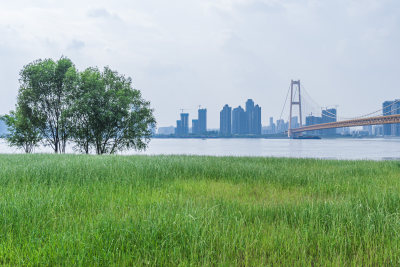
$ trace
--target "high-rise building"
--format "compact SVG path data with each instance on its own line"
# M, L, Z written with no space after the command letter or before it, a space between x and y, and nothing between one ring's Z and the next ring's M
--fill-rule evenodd
M182 122L181 120L177 120L176 123L175 134L176 136L180 136L184 135L182 133Z
M207 109L200 109L198 110L198 114L199 132L201 134L206 134L207 132Z
M396 99L398 100L395 100L391 108L391 115L393 115L400 114L400 99ZM392 124L392 129L391 129L393 137L394 136L400 136L400 124L398 123L396 124Z
M306 117L306 126L318 124L321 124L322 122L322 118L320 117L315 116L311 115L310 115Z
M364 132L368 132L368 135L371 136L373 135L373 126L371 125L366 125L362 127L362 129Z
M260 135L262 126L261 125L261 107L258 105L254 105L254 101L252 99L248 99L246 102L246 112L245 110L246 116L246 122L247 128L246 126L245 133L247 134L251 134Z
M299 128L299 123L298 116L294 116L293 118L292 116L291 126L294 130L294 128Z
M331 108L333 109L328 109L322 110L321 124L322 123L327 123L336 122L337 120L337 109L335 109ZM334 128L330 129L321 130L321 134L326 135L335 135L336 133L336 129Z
M223 135L230 135L232 132L231 121L232 108L230 107L226 104L223 108L220 113L220 134Z
M394 103L394 101L384 101L382 105L383 116L392 115L392 107ZM392 125L394 124L384 124L383 127L383 134L386 136L391 136L392 134Z
M378 136L383 136L383 125L375 125L373 128L373 135Z
M177 125L175 131L175 135L180 136L184 136L188 135L189 131L189 122L188 124L189 118L189 114L187 113L182 113L180 114L181 120L177 120Z
M280 119L276 121L276 133L278 134L282 134L288 130L288 123L284 123L286 122L282 119Z
M270 116L269 120L270 134L275 134L276 132L276 127L272 116L271 118Z
M276 132L276 127L272 116L271 118L270 116L269 121L269 125L267 126L263 126L262 129L262 134L269 134L269 135L277 133Z
M257 104L254 108L252 116L252 124L251 133L257 135L261 135L262 124L261 123L261 107Z
M197 119L193 119L192 122L192 133L195 134L199 134L199 124Z
M246 105L246 122L247 126L245 132L247 134L252 134L253 132L254 120L253 116L254 110L254 102L252 99L248 99L246 102L245 107Z
M331 108L333 109L326 109L322 111L322 116L320 117L312 115L312 114L306 117L306 126L310 126L311 125L327 123L336 122L337 120L337 109ZM336 135L338 131L335 127L331 129L327 129L310 131L306 132L309 134L318 135Z
M182 130L182 135L188 135L189 131L189 114L187 113L181 113L180 116L181 116Z
M245 134L247 130L247 125L246 114L244 110L241 106L236 107L238 108L233 109L232 114L232 134Z
M306 126L318 124L321 124L322 122L322 118L316 116L310 115L306 117ZM321 134L321 130L315 130L313 131L308 131L307 133L316 135L320 135Z

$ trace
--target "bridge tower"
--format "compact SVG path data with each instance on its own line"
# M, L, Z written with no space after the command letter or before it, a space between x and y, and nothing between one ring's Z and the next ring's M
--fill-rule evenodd
M300 80L294 81L295 80L291 80L290 92L291 96L290 101L290 110L289 123L288 136L289 138L293 137L292 128L292 119L293 107L294 105L298 105L299 109L299 119L300 127L302 127L302 118L301 99L301 91ZM296 102L295 88L296 90L295 86L297 86L298 94L298 98Z

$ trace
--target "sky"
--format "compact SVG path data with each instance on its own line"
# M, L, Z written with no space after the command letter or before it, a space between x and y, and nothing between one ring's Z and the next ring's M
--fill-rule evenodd
M262 107L262 124L267 125L270 116L279 119L291 79L299 79L307 92L319 106L337 106L339 117L352 117L378 110L384 100L400 98L400 0L168 0L112 0L81 1L20 0L8 1L0 0L0 114L4 114L15 108L19 84L19 71L27 64L37 59L69 57L80 71L91 66L103 67L108 66L122 74L132 77L135 88L141 90L143 97L150 101L159 127L175 125L181 108L190 114L190 120L196 118L199 105L208 109L208 128L219 128L219 112L225 104L235 107L244 106L247 99L251 98Z

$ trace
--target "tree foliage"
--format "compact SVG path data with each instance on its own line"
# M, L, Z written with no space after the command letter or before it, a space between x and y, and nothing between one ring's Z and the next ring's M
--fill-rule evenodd
M0 118L5 122L8 132L4 136L10 146L14 146L23 149L27 153L32 153L34 148L37 146L41 139L40 135L40 131L29 118L30 118L27 107L20 106L16 111L11 111L9 115L5 115Z
M113 153L128 149L142 150L146 148L150 140L151 130L156 124L149 102L143 99L139 90L133 88L131 78L121 75L107 67L102 71L96 68L88 68L81 73L77 71L71 60L62 56L57 62L51 59L37 60L25 66L20 73L20 83L16 111L4 116L3 120L7 123L10 133L7 137L10 144L25 148L25 152L31 152L40 140L43 144L51 146L55 153L65 153L66 146L69 141L74 142L76 150L86 153L94 152L98 154Z
M72 135L76 144L76 148L88 154L92 148L97 154L113 153L132 148L137 150L141 150L146 148L151 136L151 129L156 124L150 107L150 103L143 99L139 90L133 89L131 80L106 67L101 73L97 68L88 68L80 74L79 80L79 84L74 90L71 111L73 124L72 127Z
M75 67L70 59L62 57L57 61L51 59L37 60L25 66L20 73L20 88L18 98L18 103L23 103L32 110L30 119L40 130L44 143L51 146L55 153L61 152L65 152L65 148L69 137L68 128L69 130L67 112L69 104L68 99L77 76Z

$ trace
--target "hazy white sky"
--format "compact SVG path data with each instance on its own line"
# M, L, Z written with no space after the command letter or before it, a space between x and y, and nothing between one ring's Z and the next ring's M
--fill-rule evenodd
M10 1L0 0L0 115L14 108L18 87L18 75L22 66L38 58L58 58L62 55L70 57L80 70L90 66L102 67L106 65L132 78L136 87L142 91L144 98L151 101L159 126L174 125L179 116L179 108L186 108L192 118L197 117L197 105L208 108L209 128L219 127L219 112L225 103L235 107L251 98L262 107L262 121L265 126L269 116L279 117L289 84L291 79L300 79L311 96L321 105L338 105L339 116L353 116L379 109L383 100L400 98L399 82L400 66L400 0L235 0L132 0L60 1L40 0Z

